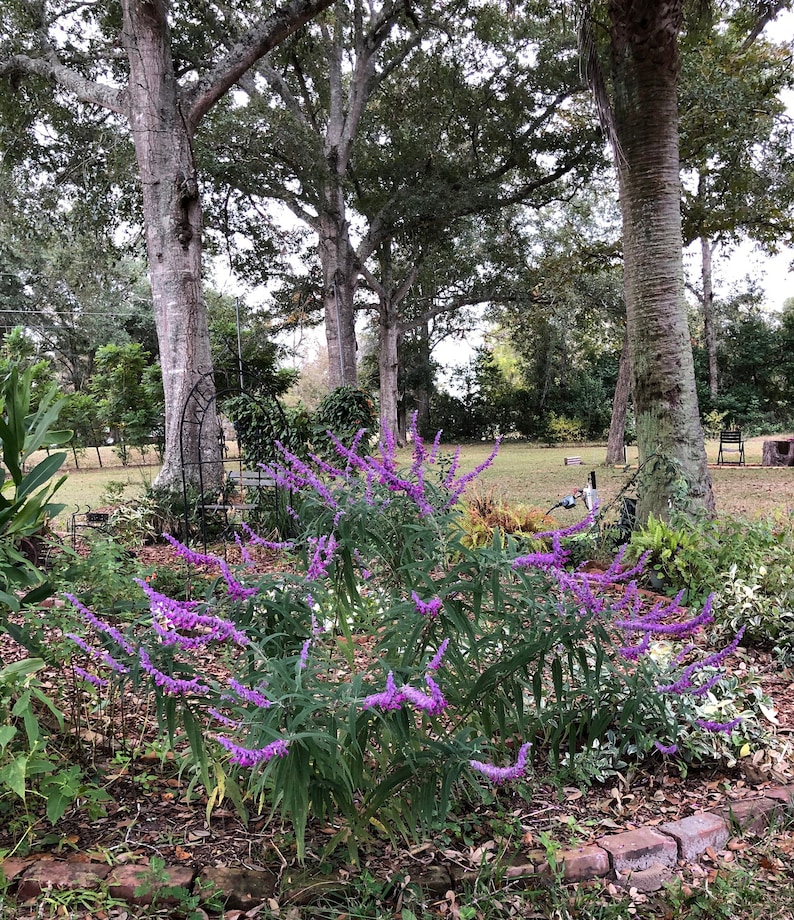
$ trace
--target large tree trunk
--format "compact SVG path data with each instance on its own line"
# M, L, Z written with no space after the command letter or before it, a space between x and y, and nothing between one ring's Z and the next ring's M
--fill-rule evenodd
M620 148L618 160L623 228L627 321L640 463L652 458L640 483L638 521L645 521L650 513L667 518L682 477L686 480L690 505L713 511L714 502L697 402L693 359L685 305L681 231L677 101L678 52L677 35L681 24L683 0L661 3L656 0L610 0L609 9L611 24L615 129Z
M165 3L140 0L123 0L124 20L123 40L130 64L129 96L130 120L142 186L147 251L164 386L166 438L163 467L155 483L170 489L181 488L183 459L187 480L197 481L200 461L207 465L203 471L205 483L221 482L222 472L218 427L210 418L203 425L201 443L198 424L186 425L184 442L180 444L180 419L189 392L201 376L212 369L207 316L201 288L201 206L191 138L179 106L178 89L173 67Z
M323 301L329 364L329 383L331 390L344 385L357 386L357 344L356 340L354 299L359 277L359 269L354 260L347 236L343 202L337 199L336 206L320 216L320 228L319 251L323 277Z
M620 357L618 376L615 389L607 447L606 460L607 464L625 463L625 424L631 388L631 374L628 345L628 333L625 332Z
M381 428L393 434L397 446L404 446L405 439L399 425L398 410L398 362L399 330L397 305L387 296L380 301L379 316L379 392Z
M714 311L714 301L712 277L712 264L713 246L712 241L706 236L701 237L703 305L704 335L708 359L709 385L712 397L717 397L718 391L717 344Z

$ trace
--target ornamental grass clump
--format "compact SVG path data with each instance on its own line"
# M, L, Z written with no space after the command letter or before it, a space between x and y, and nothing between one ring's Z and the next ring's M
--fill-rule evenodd
M253 575L254 546L277 546L245 528L238 538L243 561L239 568L171 540L175 552L189 563L217 569L218 577L204 601L173 601L142 584L151 605L148 616L122 632L73 599L95 637L77 647L81 672L154 691L162 724L177 747L180 733L195 776L206 788L210 809L227 795L241 808L276 811L292 822L302 857L305 826L311 816L341 828L330 845L346 842L352 849L376 826L410 838L445 813L454 792L513 781L528 792L532 761L574 768L608 737L615 757L688 756L691 739L714 733L727 738L741 733L734 714L719 721L704 717L703 703L719 691L722 665L741 637L721 652L703 656L690 640L711 621L710 607L688 614L675 599L647 606L635 582L643 563L625 567L620 555L604 573L567 570L564 539L591 523L538 534L530 548L507 535L479 548L465 545L456 522L464 489L496 455L471 472L461 473L457 457L443 458L437 441L427 447L413 427L413 455L407 468L400 465L393 440L385 434L377 456L335 440L336 464L316 456L305 461L286 450L267 472L295 497L293 511L299 530L293 542L277 545L300 562L296 573Z

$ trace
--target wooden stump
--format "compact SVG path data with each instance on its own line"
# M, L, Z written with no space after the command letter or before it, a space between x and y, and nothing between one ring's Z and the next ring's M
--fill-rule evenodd
M769 440L763 442L762 462L762 466L778 467L785 466L794 466L794 440L788 439L786 440Z

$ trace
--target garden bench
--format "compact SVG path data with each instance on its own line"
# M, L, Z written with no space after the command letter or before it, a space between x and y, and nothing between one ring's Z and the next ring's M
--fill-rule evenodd
M577 456L570 456L564 458L564 466L577 465L581 465L582 461L581 457Z
M741 430L724 430L720 432L718 456L717 461L718 465L729 463L743 465L745 464L745 450ZM738 454L737 460L728 460L724 459L724 455L728 453L734 453Z
M261 469L254 470L231 470L227 476L227 482L233 499L216 503L205 503L204 508L208 510L228 512L252 510L258 507L258 502L246 501L244 497L247 492L255 491L259 493L267 489L275 490L276 486L275 480ZM233 496L243 496L242 500L234 500Z

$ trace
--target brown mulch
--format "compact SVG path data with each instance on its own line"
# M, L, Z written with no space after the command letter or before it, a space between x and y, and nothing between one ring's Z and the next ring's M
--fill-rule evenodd
M29 842L34 853L53 853L68 858L138 862L157 856L169 864L284 868L296 859L290 827L254 814L246 823L225 803L206 816L206 802L199 791L190 796L173 756L154 754L156 729L153 712L135 711L133 700L128 700L124 726L84 727L75 730L88 777L98 783L109 796L101 811L93 814L86 795L52 829L43 817L34 824ZM756 764L748 756L732 769L706 766L681 775L672 763L611 778L605 786L559 788L540 779L531 802L500 789L498 807L476 807L464 816L453 816L457 834L438 833L436 838L419 847L404 846L396 853L388 839L374 834L365 851L365 861L373 868L411 867L453 857L476 868L486 846L510 824L514 843L531 850L548 837L564 845L589 843L606 834L674 820L742 798L762 794L765 788L793 780L785 764L760 759ZM776 704L778 738L794 737L794 670L782 668L770 653L743 651L731 664L738 672L752 669L760 675L762 689ZM308 859L321 856L338 828L314 821L307 830ZM137 553L143 566L174 565L170 547L147 547ZM121 732L147 740L141 747L150 750L131 759L119 752ZM64 710L71 709L61 674L41 678ZM20 655L7 636L0 637L0 655L5 662ZM14 849L17 842L6 825L0 829L0 848ZM260 563L271 570L278 564L275 555L262 552Z

